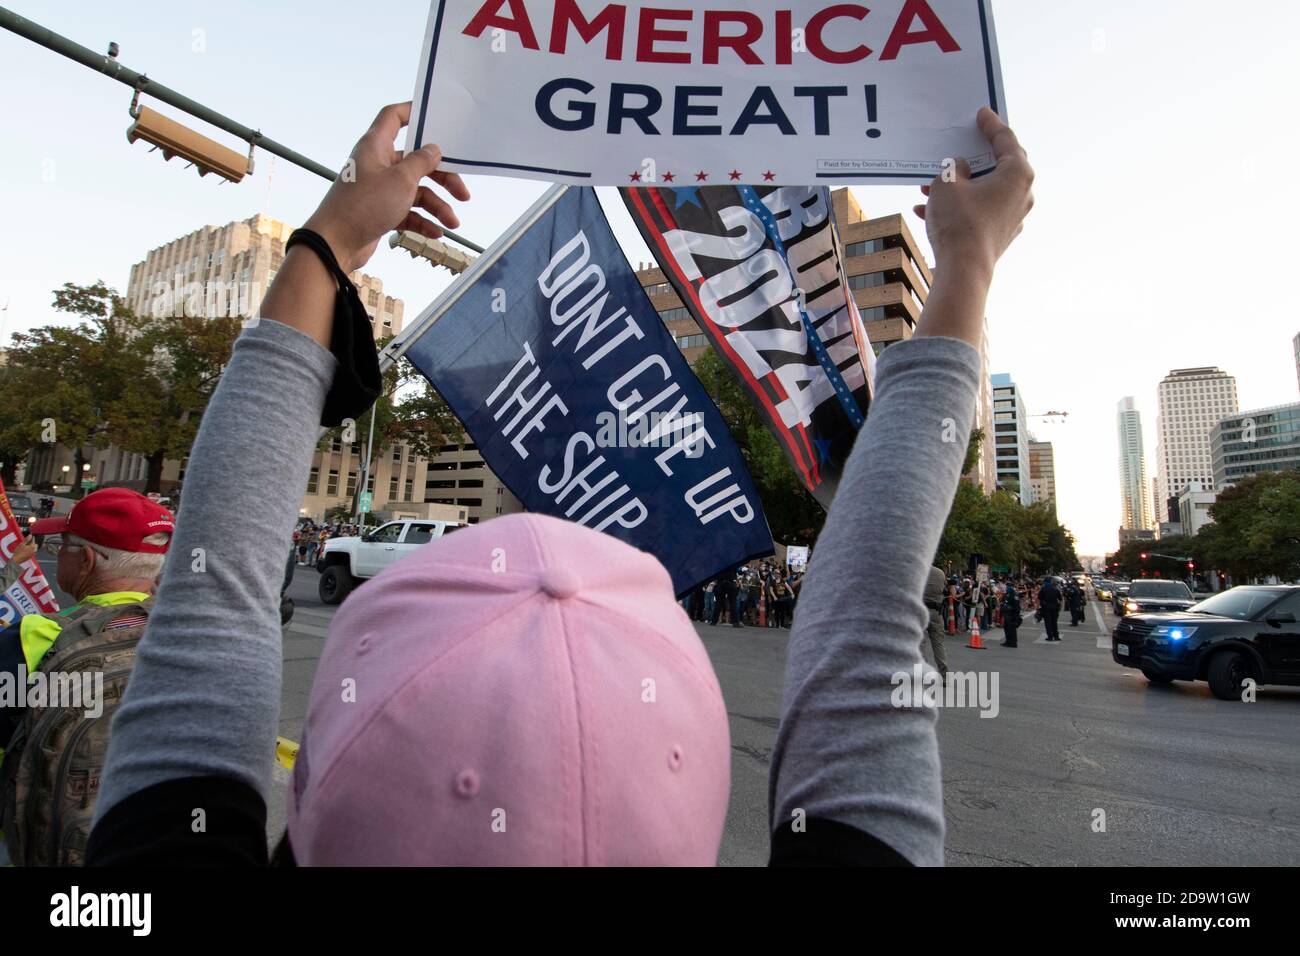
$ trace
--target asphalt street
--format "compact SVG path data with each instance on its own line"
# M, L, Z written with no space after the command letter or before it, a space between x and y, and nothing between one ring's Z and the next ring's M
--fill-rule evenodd
M1221 702L1202 683L1152 687L1138 671L1114 664L1108 647L1112 613L1094 600L1082 626L1062 625L1062 644L1045 644L1042 628L1027 617L1017 650L1001 648L1001 630L986 635L984 651L967 649L965 634L947 641L951 669L998 676L997 717L985 718L975 707L941 710L938 727L943 764L948 865L1153 865L1210 866L1300 863L1300 688L1261 686L1256 703ZM717 671L729 712L732 743L732 799L719 861L723 865L763 865L767 858L767 775L779 714L787 631L696 625ZM312 679L334 609L318 602L315 570L299 569L290 590L297 612L284 634L284 681L279 734L299 741ZM273 839L283 832L287 770L278 769L267 828ZM53 581L54 562L41 561Z
M982 651L966 649L966 635L948 639L950 668L998 675L998 714L985 719L976 708L941 710L938 726L943 762L948 865L1199 865L1300 864L1300 688L1262 687L1254 704L1217 701L1204 683L1151 687L1139 672L1111 661L1108 634L1115 621L1108 608L1092 601L1083 625L1062 627L1063 643L1046 644L1042 628L1028 620L1016 650L1000 648L1001 630L991 632ZM768 857L767 773L779 715L787 631L697 625L717 672L728 707L732 741L732 799L719 862L724 865L764 865ZM315 662L333 609L321 606L315 595L316 573L300 569L291 590L298 610L285 635L285 678L280 734L298 740Z

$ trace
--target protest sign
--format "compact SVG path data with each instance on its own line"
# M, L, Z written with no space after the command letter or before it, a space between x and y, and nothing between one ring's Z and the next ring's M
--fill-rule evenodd
M688 366L623 256L593 190L554 187L429 309L417 319L399 345L411 362L431 381L463 423L490 468L530 511L565 518L610 534L656 556L666 566L678 595L736 563L773 553L773 542L758 495L723 419Z
M1005 116L998 51L989 0L875 0L870 5L801 0L765 5L715 0L673 7L587 0L433 0L417 79L407 149L439 143L445 169L590 185L759 183L798 184L928 183L943 170L945 160L964 156L977 174L994 166L991 150L975 126L976 113L985 105Z
M870 403L874 356L844 271L827 187L721 187L641 188L623 190L625 203L682 302L751 399L806 488L827 509Z
M16 582L0 591L0 627L6 627L24 615L37 612L56 613L59 609L58 603L37 561L33 559L19 569L19 576ZM24 532L13 513L2 482L0 482L0 568L7 567L12 560L14 551L24 536Z
M792 571L798 572L802 572L806 571L810 550L808 546L788 546L786 553L786 560L788 568Z

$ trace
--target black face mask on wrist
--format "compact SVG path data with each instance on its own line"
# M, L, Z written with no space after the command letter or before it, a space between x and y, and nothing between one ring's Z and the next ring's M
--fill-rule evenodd
M355 420L374 404L382 392L382 381L372 327L356 287L342 269L329 245L319 234L307 229L296 229L286 243L286 252L296 244L306 245L316 253L334 279L338 288L334 310L331 350L339 365L326 397L320 425L329 428L337 427L348 419Z

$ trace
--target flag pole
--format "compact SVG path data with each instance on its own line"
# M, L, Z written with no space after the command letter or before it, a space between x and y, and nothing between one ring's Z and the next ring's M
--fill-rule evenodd
M557 184L550 187L520 218L460 275L456 278L448 288L409 325L404 328L380 353L379 360L381 374L393 366L436 321L449 311L471 286L549 210L569 189L568 185Z

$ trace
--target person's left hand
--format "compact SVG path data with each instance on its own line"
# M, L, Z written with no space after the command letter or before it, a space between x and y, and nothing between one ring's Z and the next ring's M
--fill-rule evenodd
M417 210L424 210L448 228L457 228L461 223L449 204L420 180L428 177L461 202L471 197L459 174L437 171L442 158L440 148L430 144L403 157L394 147L394 139L411 118L411 102L386 106L353 150L347 174L339 177L304 227L319 233L329 244L343 269L350 273L366 265L384 234L392 230L414 231L433 239L442 237L442 230Z

